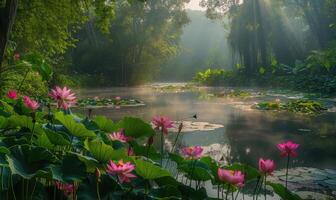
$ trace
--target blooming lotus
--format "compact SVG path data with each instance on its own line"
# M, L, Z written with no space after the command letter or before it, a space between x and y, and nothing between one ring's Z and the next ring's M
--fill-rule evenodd
M58 86L57 85L54 89L53 88L49 94L49 96L53 98L57 103L58 104L58 108L68 109L70 106L76 103L76 98L75 94L71 92L71 90L66 87L61 88Z
M120 98L122 97L119 96L115 97L115 99L116 101L120 101L122 99Z
M21 56L19 53L15 53L13 57L15 61L19 60Z
M120 182L121 183L126 182L131 182L131 179L137 178L136 177L135 175L131 173L135 168L135 166L129 162L124 163L122 160L118 160L120 161L116 164L112 161L110 160L107 166L107 173L111 175L117 175Z
M127 155L130 156L134 156L135 155L134 150L130 147L128 147Z
M186 147L182 148L182 154L186 157L190 159L197 159L201 157L202 156L203 148L199 146L193 146L191 147Z
M227 169L218 168L217 174L220 181L225 182L226 182L235 186L239 187L243 187L244 186L244 182L245 176L241 171L225 170Z
M34 111L39 108L39 106L38 102L35 102L37 101L31 99L27 96L24 96L23 99L25 106L32 110L33 111Z
M157 116L152 119L152 123L155 127L155 129L160 130L164 133L167 134L168 134L168 130L169 128L173 128L174 126L173 121L171 121L168 117L162 116Z
M67 184L57 181L55 183L57 189L61 190L61 192L62 190L65 196L69 196L70 194L74 192L75 188L73 184Z
M125 135L123 130L118 132L114 132L110 134L109 133L109 138L113 141L119 141L123 143L125 143L129 141L129 138L126 136Z
M266 175L271 175L274 170L275 170L276 166L274 162L274 161L269 159L265 160L261 158L259 160L259 170Z
M8 90L7 97L14 100L18 98L18 96L17 91L14 90L10 90L9 92Z
M288 142L281 143L277 145L277 147L280 151L281 153L279 154L283 157L288 157L288 156L292 157L296 157L298 155L296 151L295 151L299 146L299 144L297 144L291 141L286 141Z

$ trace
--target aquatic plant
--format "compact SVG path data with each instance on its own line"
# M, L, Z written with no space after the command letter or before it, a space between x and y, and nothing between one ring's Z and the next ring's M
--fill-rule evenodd
M174 123L168 117L162 116L157 116L153 117L152 121L151 121L153 125L154 125L156 130L161 132L161 166L163 166L164 150L164 134L168 134L168 129L174 127Z
M31 109L33 112L39 108L39 105L37 101L33 100L29 97L28 96L24 96L23 98L24 104L27 108Z
M66 87L61 88L58 86L57 85L54 89L53 88L49 94L50 97L57 102L58 108L62 108L65 110L69 109L68 108L76 103L76 97L74 93L72 93L72 91Z
M135 166L129 162L124 163L123 160L120 160L116 163L110 160L107 166L107 173L113 175L117 175L120 182L121 183L127 182L125 183L131 182L132 178L133 179L137 177L131 172L135 169Z
M7 97L14 100L18 98L18 95L16 90L10 90L9 92L8 90Z
M188 159L197 159L201 158L203 150L204 149L200 146L189 146L191 147L186 147L182 148L182 150L181 151L184 156Z
M155 126L163 137L173 124L171 120L166 118L156 118L154 129L150 124L138 118L126 117L116 122L101 116L83 119L57 108L49 107L45 109L42 104L39 109L32 110L27 108L22 98L13 99L5 98L1 100L0 113L0 131L2 135L0 139L0 170L1 176L0 199L33 199L38 197L44 199L52 197L56 199L150 199L204 199L209 198L203 184L204 182L209 181L214 185L218 186L218 192L226 190L227 194L236 192L236 198L240 191L243 191L243 184L252 182L264 174L250 165L235 163L223 166L211 158L202 154L202 147L196 146L183 150L183 156L172 152L168 153L167 161L175 163L164 168L159 164L165 154L160 153L152 146L155 134ZM296 196L280 184L266 182L279 195ZM110 140L110 133L116 133L123 129L123 134L116 134L112 137L123 140ZM225 179L221 170L229 170L229 179Z
M261 158L259 160L259 171L263 174L264 182L264 192L265 200L266 200L266 191L267 179L267 175L272 175L273 171L275 170L276 166L273 160L267 159L265 160ZM262 186L262 183L261 184Z
M274 101L264 102L260 102L256 105L254 107L261 110L286 111L293 112L295 113L312 114L318 114L328 109L321 103L316 101L308 100L292 100L288 102Z
M110 135L109 133L109 138L113 141L118 141L124 143L128 142L129 138L126 136L125 135L123 130L120 131L111 133Z
M140 101L135 99L130 99L118 97L112 98L99 97L97 96L93 98L78 99L76 104L77 106L86 107L113 107L129 105L141 105L144 103Z
M286 174L286 181L285 183L287 189L288 172L289 165L290 159L290 157L295 157L299 154L296 151L296 150L300 145L291 141L286 141L288 142L280 143L277 146L277 147L280 151L280 155L283 157L287 157Z

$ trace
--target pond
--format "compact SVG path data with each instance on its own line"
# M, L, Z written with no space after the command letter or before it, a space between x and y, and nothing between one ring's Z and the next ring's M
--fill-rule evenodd
M286 94L275 91L262 91L263 95L257 95L250 98L203 98L214 92L223 90L223 88L204 88L185 91L171 90L167 91L154 89L148 85L142 87L91 89L78 91L80 97L113 97L117 96L133 98L143 101L147 105L138 107L104 108L94 109L93 115L104 115L114 120L118 120L125 116L135 116L150 121L153 116L160 115L168 116L177 121L183 120L221 125L212 130L194 130L183 132L179 139L179 145L185 146L194 145L200 145L205 147L205 152L218 160L223 160L227 163L242 162L258 167L258 158L269 158L275 160L278 169L285 168L286 160L280 157L276 144L288 140L292 140L300 144L299 151L299 156L294 159L292 168L307 169L327 169L334 173L336 169L336 113L328 112L317 115L307 115L285 112L261 111L250 108L256 102L278 98L284 101L288 99L300 97L300 94ZM332 191L336 191L335 176L333 176L328 186ZM84 115L87 111L83 108L76 109ZM197 120L191 117L197 113ZM253 88L253 92L259 91Z

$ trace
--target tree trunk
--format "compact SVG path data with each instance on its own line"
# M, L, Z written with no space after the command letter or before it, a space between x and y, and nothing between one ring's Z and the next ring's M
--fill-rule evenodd
M18 5L18 0L7 0L4 8L0 8L0 55L0 70L1 68L4 57L7 41L8 41L11 30L14 23L15 18Z

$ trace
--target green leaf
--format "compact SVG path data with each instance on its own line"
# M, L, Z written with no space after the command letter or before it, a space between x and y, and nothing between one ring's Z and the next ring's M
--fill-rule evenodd
M123 158L127 156L126 149L122 148L117 150L114 150L112 146L106 144L100 139L95 139L91 141L85 140L84 144L86 149L91 153L93 157L102 163L106 163L110 160L118 160Z
M43 57L35 53L31 53L24 56L24 60L30 64L33 70L37 72L42 76L43 80L48 81L50 80L53 74L52 68L46 63Z
M169 153L169 158L175 162L178 164L176 165L180 165L181 164L185 161L183 157L178 154L173 153Z
M270 185L273 189L276 194L277 194L282 198L280 199L287 200L302 200L302 198L301 198L297 195L289 191L287 188L280 184L275 183L267 182L267 185Z
M48 138L52 144L57 145L63 146L70 145L70 141L69 140L66 136L59 133L60 132L55 132L51 130L47 129L45 131Z
M0 129L4 129L8 126L8 122L7 118L6 118L2 116L0 116Z
M39 177L45 177L50 175L49 169L52 164L57 160L53 155L48 149L40 147L32 147L28 145L23 145L21 146L15 146L11 148L11 154L6 156L9 166L13 174L17 174L23 177L23 178L30 179L36 176Z
M86 167L84 163L80 161L76 155L69 154L65 156L64 157L61 165L59 165L51 167L52 175L53 175L53 179L56 180L66 183L72 183L75 181L79 181L86 177Z
M52 149L54 146L50 141L48 137L45 132L40 132L42 133L37 136L37 139L34 140L34 144L37 146L44 147L50 149Z
M171 174L166 170L149 162L139 159L135 159L134 162L136 166L136 168L135 170L137 174L147 180L151 180L167 176L171 176Z
M227 168L227 169L234 170L239 170L243 172L245 175L246 173L246 178L245 176L246 181L249 181L254 179L260 176L261 176L261 175L258 169L255 168L249 165L245 164L234 163L234 164L228 167Z
M94 132L87 129L85 127L83 124L79 123L76 122L71 115L64 115L63 112L59 112L55 113L55 119L57 119L60 123L64 125L69 132L71 134L77 137L95 137L96 135Z
M116 127L112 120L109 119L104 116L98 116L94 118L93 121L97 126L98 127L103 131L107 132L111 132L116 130Z
M155 188L150 190L148 195L153 199L158 199L162 200L165 199L170 200L177 199L181 199L181 193L176 186L169 185L157 188Z
M208 165L204 163L197 160L190 160L192 161L188 161L179 166L178 168L186 173L187 173L188 178L193 179L191 180L205 181L213 179L212 171L211 170Z
M155 134L155 132L151 126L147 123L140 119L138 118L126 117L119 122L118 121L117 127L120 129L124 129L126 137L127 136L128 136L136 138L147 136L147 137L151 136Z

